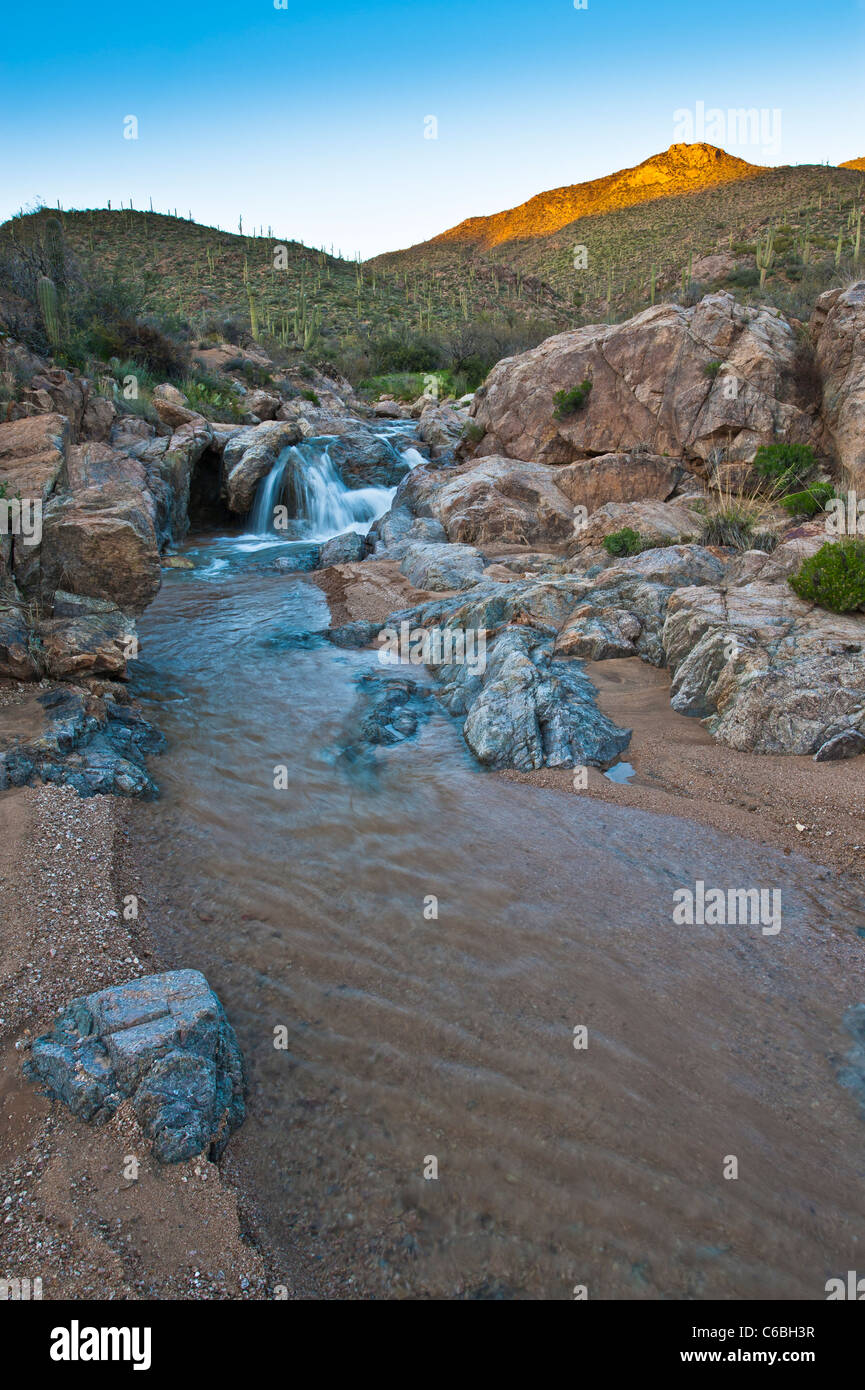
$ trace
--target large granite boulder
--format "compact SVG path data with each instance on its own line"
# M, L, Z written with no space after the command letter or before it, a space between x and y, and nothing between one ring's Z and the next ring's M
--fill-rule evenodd
M58 588L94 598L109 599L125 612L140 613L154 598L160 586L159 548L156 527L157 510L144 465L102 443L71 446L66 459L66 488L55 492L43 510L41 546L28 551L16 567L16 577L25 596L37 596L47 606Z
M831 435L839 459L851 482L865 496L865 279L843 289L831 289L818 298L811 321L811 331L816 347L816 360L822 383L822 415Z
M243 1062L233 1030L216 995L198 971L182 970L141 978L73 1000L56 1021L51 1032L34 1041L27 1070L82 1120L97 1123L107 1121L124 1099L129 1099L160 1163L182 1162L203 1153L216 1159L245 1115Z
M416 588L433 592L442 591L459 591L469 589L482 578L485 563L482 554L473 547L465 545L416 542L406 546L400 565L401 571Z
M782 439L820 445L822 428L809 403L801 399L797 383L798 341L794 328L773 308L741 306L729 293L709 294L692 309L673 304L654 306L622 324L592 325L552 337L535 348L499 363L476 394L470 413L486 433L476 452L561 465L597 454L630 452L640 445L680 460L707 461L720 446L728 459L751 459L759 445ZM572 390L586 379L593 384L585 406L557 419L555 393Z
M442 470L420 467L414 469L399 487L394 503L439 521L450 541L477 544L494 541L528 544L566 539L573 533L574 515L572 506L555 483L555 469L542 464L495 456L473 460L457 468Z
M284 449L301 441L303 434L296 421L267 421L237 432L226 443L223 455L223 484L226 503L231 512L241 515L247 514L251 509L258 484L269 472Z
M573 505L583 505L590 514L607 503L626 503L644 500L666 501L672 494L683 475L682 465L671 458L644 452L631 453L611 453L563 466L556 471L555 484Z

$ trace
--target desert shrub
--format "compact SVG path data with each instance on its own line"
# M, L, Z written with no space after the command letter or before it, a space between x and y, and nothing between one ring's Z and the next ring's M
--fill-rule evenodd
M101 323L91 323L89 337L93 350L102 360L131 358L154 374L161 380L178 380L182 378L186 365L185 349L156 327L136 320L121 318Z
M554 418L560 420L585 408L592 388L592 383L590 379L586 378L578 385L566 391L564 390L556 392L553 397L555 407Z
M429 372L442 364L442 346L428 338L417 335L406 334L403 338L393 335L372 341L369 346L369 354L374 376L395 372Z
M781 499L780 505L793 516L802 515L810 518L825 509L825 505L835 494L834 486L830 483L815 483L805 490L789 494Z
M770 445L763 445L758 448L753 463L755 470L765 478L773 480L781 486L803 488L816 471L818 462L812 446L801 444L775 443Z
M770 553L776 549L779 543L779 537L775 532L767 530L755 532L751 539L751 549L765 551L763 552Z
M302 398L309 401L317 407L321 404L318 394L314 390L310 389L308 390L303 390L301 393Z
M473 445L479 444L485 436L486 432L485 427L476 421L469 421L465 426L462 433L462 437L469 443Z
M817 553L806 560L796 575L790 577L790 584L799 598L836 612L848 612L865 608L865 541L847 539L825 543Z
M424 373L405 372L386 374L368 378L360 382L360 388L371 396L392 395L398 400L412 402L423 394L425 378Z
M704 365L703 372L705 376L713 380L720 374L723 364L720 360L713 360L708 362Z
M728 499L707 515L701 523L699 541L702 545L728 547L740 550L751 549L754 533L754 518L750 509L746 504Z
M607 553L615 557L622 557L635 555L645 548L645 543L641 534L628 526L618 531L610 533L602 539L602 544Z

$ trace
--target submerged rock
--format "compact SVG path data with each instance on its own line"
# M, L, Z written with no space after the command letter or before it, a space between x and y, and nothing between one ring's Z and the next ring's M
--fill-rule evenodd
M219 1001L199 971L184 970L149 976L72 1000L49 1033L33 1042L28 1070L32 1078L42 1080L47 1090L86 1122L100 1123L108 1120L123 1100L129 1098L160 1163L181 1162L205 1152L215 1159L245 1116L243 1063L236 1038Z

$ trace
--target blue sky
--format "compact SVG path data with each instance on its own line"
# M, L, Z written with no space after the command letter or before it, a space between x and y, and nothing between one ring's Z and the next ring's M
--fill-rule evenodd
M861 96L865 54L865 1L732 0L716 5L595 0L579 11L571 0L422 0L418 3L288 0L284 10L267 0L92 2L83 8L44 0L35 11L21 4L5 17L0 70L0 217L36 200L79 207L125 204L194 213L197 220L233 229L262 224L280 235L365 256L415 243L471 215L499 211L548 188L593 178L636 163L673 143L676 110L748 108L782 112L778 159L728 137L716 142L754 162L834 162L865 155L865 104ZM138 140L123 139L124 116L138 117ZM423 138L428 116L438 120L437 139Z

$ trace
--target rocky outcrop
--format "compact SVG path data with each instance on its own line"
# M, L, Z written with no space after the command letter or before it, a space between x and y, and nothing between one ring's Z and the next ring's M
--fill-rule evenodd
M12 786L32 785L39 781L69 784L83 797L101 794L153 798L157 790L147 770L144 758L162 751L165 739L133 708L108 695L91 697L80 690L59 689L28 696L25 705L19 708L11 732L0 732L0 791Z
M50 1032L32 1043L28 1073L83 1120L99 1124L109 1119L124 1099L129 1099L157 1158L162 1163L180 1162L204 1154L215 1160L245 1116L243 1064L236 1037L219 1001L199 971L183 970L149 976L72 1000Z
M610 502L600 507L589 516L584 526L580 526L569 549L570 553L579 556L581 563L589 564L597 560L608 564L609 558L601 548L605 536L627 529L635 531L645 543L661 547L667 547L680 541L691 540L699 534L704 518L703 514L685 500L665 503L656 501L628 502Z
M608 766L628 747L631 732L620 729L598 711L593 687L578 662L553 658L553 640L525 627L507 626L496 637L487 651L485 668L477 673L469 664L447 664L434 668L442 701L452 714L464 716L463 732L467 745L484 766L528 771L545 767Z
M655 454L699 462L709 460L720 447L730 459L751 459L758 445L782 439L820 445L822 427L799 396L796 381L798 344L794 329L776 310L740 306L729 293L709 295L693 308L670 304L653 307L622 324L590 326L552 337L534 349L498 363L474 398L471 414L486 433L476 452L483 456L504 455L553 465L646 446ZM555 393L570 390L588 379L593 384L585 406L556 419Z
M671 704L679 712L702 717L715 737L734 748L763 753L815 754L828 742L850 731L865 732L865 616L835 614L796 599L783 574L784 558L776 553L743 583L680 589L669 598L663 632L663 648L672 673Z
M67 418L55 413L47 413L0 424L0 482L7 498L21 497L46 501L55 487L65 460L69 439L69 423Z
M432 592L443 591L457 591L469 589L483 577L484 559L480 552L473 547L459 544L439 544L418 542L407 545L400 566L401 571L416 588Z
M833 440L837 455L852 484L865 496L865 279L843 289L832 289L819 297L811 321L811 332L816 346L816 361L822 384L822 414Z

